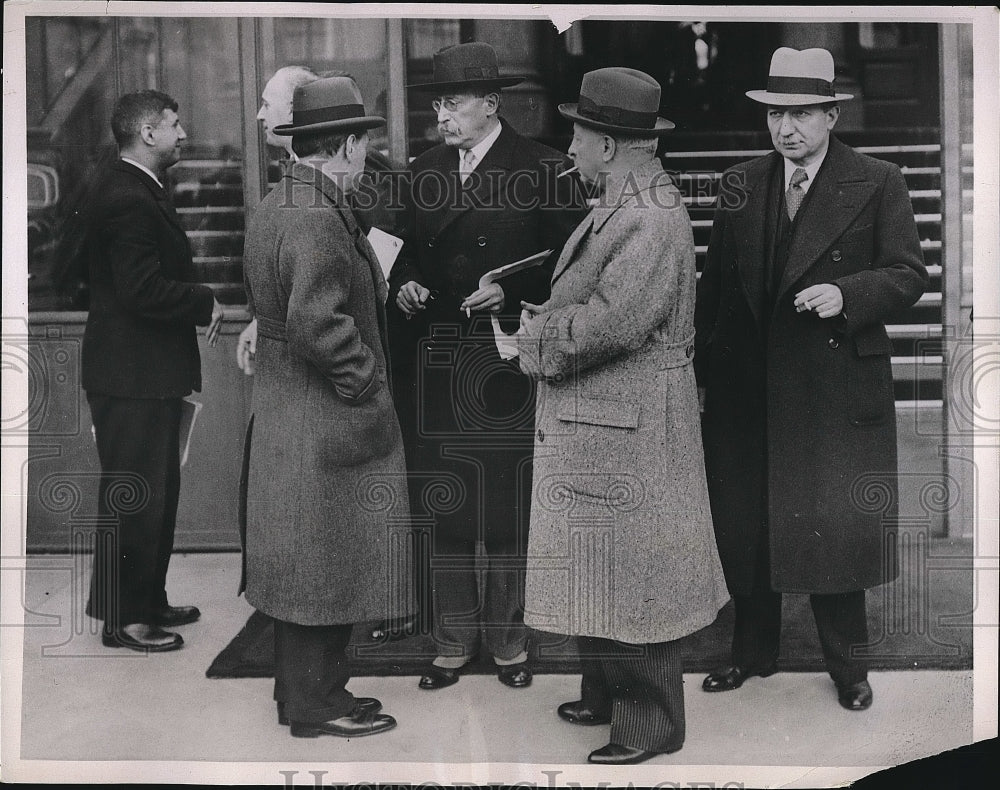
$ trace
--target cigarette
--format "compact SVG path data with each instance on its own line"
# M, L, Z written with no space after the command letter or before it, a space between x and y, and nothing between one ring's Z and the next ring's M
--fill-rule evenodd
M561 172L555 178L561 178L571 174L578 171L578 166L573 167Z
M471 318L471 309L469 308L465 308L465 312L467 316L467 318Z

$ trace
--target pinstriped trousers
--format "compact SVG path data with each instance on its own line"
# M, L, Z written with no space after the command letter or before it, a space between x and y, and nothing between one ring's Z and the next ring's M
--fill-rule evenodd
M578 640L583 675L581 685L583 702L596 710L611 708L611 725L610 742L652 752L674 751L684 743L685 725L681 655L677 641L645 644L627 644L603 638L580 636Z

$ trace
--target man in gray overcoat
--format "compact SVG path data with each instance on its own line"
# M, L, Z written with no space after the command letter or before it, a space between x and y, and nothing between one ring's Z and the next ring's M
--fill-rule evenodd
M632 69L604 68L584 75L578 103L559 105L560 113L575 122L570 154L583 178L604 190L598 203L568 239L554 270L550 299L540 306L524 303L518 345L521 370L538 381L534 454L534 488L530 520L525 622L540 630L578 636L583 674L581 700L560 705L558 715L568 722L584 725L611 724L610 743L588 755L593 764L632 764L681 749L685 736L682 672L677 640L712 623L728 597L713 533L702 453L696 385L693 370L695 260L692 228L680 194L655 156L658 138L674 124L657 116L661 86L649 76Z
M274 128L274 134L290 135L297 160L258 207L247 230L244 258L247 294L258 324L253 412L254 425L249 454L246 512L245 575L247 601L275 620L275 691L280 717L288 719L293 737L327 735L358 737L391 729L396 723L374 698L356 698L345 688L349 677L345 651L354 623L410 613L409 582L397 574L409 529L403 446L388 379L384 304L389 292L375 254L344 198L355 189L365 164L368 130L385 122L381 117L366 115L360 93L352 78L336 77L314 81L295 90L292 123Z
M852 96L833 91L834 60L828 51L781 48L773 54L767 89L746 94L764 106L775 152L737 166L724 174L696 311L698 379L705 392L704 433L707 471L718 543L736 613L731 665L707 676L703 686L707 692L738 689L748 677L774 673L779 649L782 592L809 594L827 667L844 708L864 711L873 701L865 664L854 649L868 642L864 590L896 578L892 526L896 494L896 428L887 319L912 305L923 293L927 277L906 184L897 166L856 153L830 134L839 117L839 102Z

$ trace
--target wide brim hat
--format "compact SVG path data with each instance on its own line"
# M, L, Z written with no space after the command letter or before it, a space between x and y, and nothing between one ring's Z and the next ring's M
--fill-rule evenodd
M836 93L833 86L835 74L833 57L828 50L819 48L806 49L801 51L782 46L773 53L770 66L767 89L747 91L745 95L756 102L774 106L790 106L829 103L852 99L854 94Z
M352 78L343 75L315 80L294 90L292 123L275 126L272 130L273 134L280 136L291 136L323 132L362 131L386 124L386 118L367 114L359 88Z
M563 117L591 128L643 137L658 136L676 127L673 122L658 116L661 91L659 83L648 74L634 69L619 67L608 67L589 72L583 76L578 102L560 104L557 108Z
M457 90L499 89L512 86L524 81L524 76L500 76L498 59L494 48L486 42L470 42L446 47L433 56L432 82L408 84L407 88L429 91L443 92Z

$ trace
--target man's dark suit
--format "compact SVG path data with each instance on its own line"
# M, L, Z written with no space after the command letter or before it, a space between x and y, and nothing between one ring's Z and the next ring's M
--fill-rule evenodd
M864 663L852 657L851 646L866 643L864 590L895 578L892 525L896 496L896 432L887 319L914 303L923 291L927 277L905 182L897 166L859 154L831 136L827 154L793 221L789 222L784 204L784 159L776 152L737 166L724 174L705 269L699 282L696 313L696 375L706 394L703 428L707 473L719 553L737 611L733 662L752 671L772 669L778 654L781 592L810 593L828 669L841 687L864 680ZM843 313L827 320L794 307L796 293L824 282L839 286L843 296Z
M478 649L480 624L486 624L487 649L498 659L513 659L526 647L522 608L524 560L530 504L535 390L532 382L521 375L516 362L501 360L495 345L488 313L473 313L470 319L459 308L464 298L478 289L479 278L487 271L546 249L559 249L583 216L582 201L573 198L570 179L555 180L568 161L561 153L519 135L502 120L503 130L463 186L458 177L459 152L454 148L439 144L412 162L404 250L392 274L393 302L400 286L412 280L431 290L432 297L411 321L395 316L392 326L410 336L405 360L396 359L398 409L406 437L411 480L411 501L416 523L432 521L433 589L438 653L471 655ZM517 330L521 299L538 304L547 298L554 256L549 264L502 280L505 299L501 322L508 333ZM482 611L473 566L476 540L482 540L491 559Z
M98 513L102 519L87 614L105 620L106 633L129 623L150 623L152 613L167 606L165 579L172 547L180 480L178 439L182 397L201 389L200 360L195 327L211 322L214 299L211 289L197 283L189 242L164 189L138 167L120 160L111 167L93 193L84 252L88 264L91 300L82 353L82 383L90 403L102 471Z

